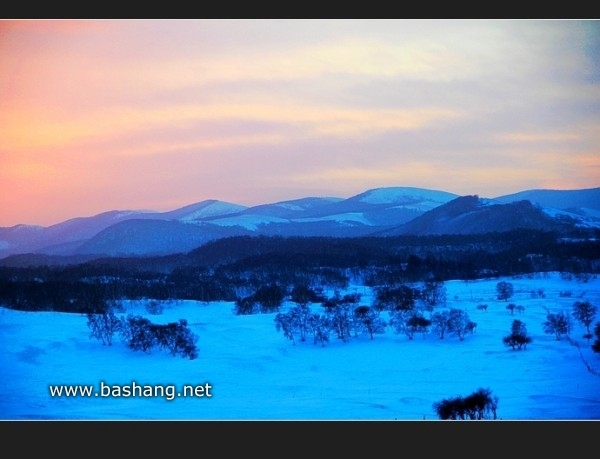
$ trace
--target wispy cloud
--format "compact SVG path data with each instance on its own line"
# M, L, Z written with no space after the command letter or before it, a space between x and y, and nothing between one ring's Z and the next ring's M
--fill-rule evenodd
M465 194L496 195L532 188L583 188L599 186L600 66L600 21L484 20L29 20L0 22L0 177L7 190L0 199L2 227L18 223L54 223L70 217L118 208L164 208L212 198L250 204L325 193L345 197L372 187L411 185Z

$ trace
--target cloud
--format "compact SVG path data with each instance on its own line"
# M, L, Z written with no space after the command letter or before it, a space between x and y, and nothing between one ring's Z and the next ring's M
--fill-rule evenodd
M581 139L580 135L573 133L511 133L507 134L498 135L498 140L514 143L527 143L568 142Z
M293 193L347 195L383 185L406 185L485 195L564 184L570 187L597 186L600 109L599 23L595 21L474 20L185 20L83 21L0 21L0 174L12 198L21 202L30 222L45 203L65 199L63 206L80 209L82 197L110 209L116 201L126 207L153 208L152 202L188 204L202 198L244 199L246 203L293 197ZM21 180L35 180L37 193L24 195Z

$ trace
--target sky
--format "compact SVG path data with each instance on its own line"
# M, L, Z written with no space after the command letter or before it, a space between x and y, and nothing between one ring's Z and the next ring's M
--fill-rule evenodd
M0 395L0 420L371 420L430 421L439 419L432 404L458 396L466 397L480 388L489 389L492 397L498 397L497 418L502 421L555 420L600 420L600 357L583 337L585 326L572 319L571 343L564 336L559 340L542 330L547 312L570 314L575 301L588 301L597 307L600 303L600 280L596 277L584 282L564 279L557 273L529 277L446 281L447 307L462 309L477 326L474 334L467 334L462 342L453 334L441 340L434 334L416 335L412 340L389 327L371 340L363 333L344 342L331 335L324 348L310 340L294 344L275 328L274 314L234 315L232 302L165 301L163 313L153 316L146 311L144 302L124 301L125 314L143 315L154 323L172 323L184 318L197 338L198 358L191 360L154 348L150 354L132 351L116 334L110 347L89 336L85 315L53 312L25 312L0 308ZM532 341L525 350L513 350L503 344L502 338L510 334L514 319L522 320ZM98 396L50 396L50 386L90 386ZM515 295L507 301L497 299L496 284L502 280L512 283ZM340 293L360 293L360 304L372 305L372 291L357 284ZM205 396L177 397L185 386L204 387ZM509 302L525 307L512 315L506 307ZM323 305L311 304L312 311L323 314ZM296 303L284 302L282 312ZM487 312L477 308L481 303L488 306ZM127 390L137 395L125 397ZM545 297L530 294L541 291Z
M600 186L600 22L593 20L387 20L337 19L43 20L0 20L0 227L19 224L52 225L74 217L94 215L109 210L171 210L209 198L248 206L313 196L351 197L368 189L390 186L410 186L490 198L529 189L582 189Z

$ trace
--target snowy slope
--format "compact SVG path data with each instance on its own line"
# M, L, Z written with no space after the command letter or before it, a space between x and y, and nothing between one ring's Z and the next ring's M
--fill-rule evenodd
M429 210L439 205L447 202L459 196L458 195L442 191L410 187L387 187L369 190L350 199L352 199L372 204L393 204L410 208L416 208L420 210Z
M600 227L600 187L596 188L571 190L553 190L545 189L527 190L512 194L497 197L495 200L502 203L508 203L526 199L542 207L547 214L555 217L560 215L578 221L579 226L586 227Z
M600 357L582 337L586 328L574 321L570 342L544 333L542 327L547 307L550 312L570 311L576 299L600 305L600 280L596 278L583 282L552 273L524 278L506 278L446 282L447 308L462 308L477 325L475 333L467 335L463 342L451 335L441 340L433 334L418 335L412 340L390 328L370 340L364 333L344 343L332 336L324 348L310 341L293 344L275 329L274 314L234 315L229 302L165 301L162 315L148 315L143 302L125 302L126 313L141 314L156 323L169 323L185 318L198 338L199 357L194 360L174 357L158 349L149 354L129 350L118 337L111 347L89 337L85 315L50 312L22 312L0 308L0 365L4 377L0 378L0 411L2 419L13 420L400 420L427 421L437 419L432 403L451 397L467 395L480 388L489 388L498 399L497 417L502 420L600 420ZM168 401L165 396L97 397L50 397L49 385L92 385L98 392L101 381L111 386L173 386L179 391L186 385L211 385L212 397L181 397ZM515 351L502 344L502 338L509 334L514 318L523 321L532 340L525 350ZM507 302L497 300L495 286L501 279L513 283L515 294L511 301L524 307L522 314L506 310ZM354 284L345 293L360 293L362 304L371 304L372 290ZM481 304L489 305L486 312L476 308ZM313 304L314 311L322 312L322 305Z
M207 200L201 202L189 205L172 211L161 213L160 217L171 220L178 220L184 222L193 222L202 220L213 217L233 214L242 211L248 207L236 204L217 200Z

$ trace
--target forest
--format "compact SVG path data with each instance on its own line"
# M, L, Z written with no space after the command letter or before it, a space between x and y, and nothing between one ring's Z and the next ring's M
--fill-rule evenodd
M187 253L153 257L122 257L100 258L72 264L55 260L51 263L34 263L34 256L25 267L17 255L0 261L0 303L15 310L90 313L105 311L108 301L127 299L172 299L206 301L238 301L271 291L280 296L290 295L296 286L307 286L313 289L342 289L351 282L373 287L391 288L409 283L430 281L467 280L552 271L578 276L597 274L600 269L600 244L597 237L565 238L552 232L528 230L472 235L369 237L362 238L249 236L225 238L205 244Z

